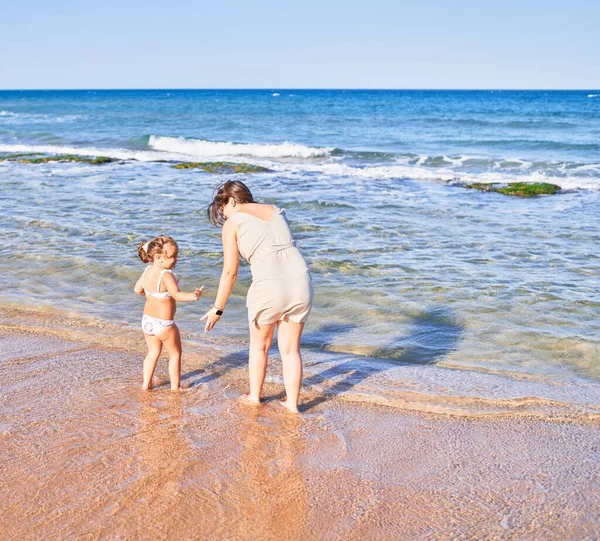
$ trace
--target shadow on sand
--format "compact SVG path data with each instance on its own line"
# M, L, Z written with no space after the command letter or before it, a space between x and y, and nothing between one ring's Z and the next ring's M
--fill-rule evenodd
M340 380L327 388L325 393L301 405L301 411L307 411L332 398L350 389L370 376L387 370L390 366L405 365L428 365L435 364L457 348L463 331L452 311L444 307L433 307L411 320L408 334L399 337L367 356L350 355L342 362L304 379L303 386L311 386L324 383L332 379ZM209 369L199 369L183 375L181 380L187 382L188 389L207 383L224 375L233 369L246 367L248 358L247 350L243 349L222 357L210 365ZM339 343L339 338L358 327L351 324L330 323L302 336L302 349L330 350L334 343ZM265 397L265 401L282 398L283 393L273 396ZM276 340L270 351L270 358L276 351Z
M387 370L390 366L405 365L428 365L435 364L457 348L463 331L451 310L443 307L433 307L411 320L409 334L401 336L375 351L367 357L354 356L321 372L308 377L303 381L303 385L308 386L324 383L333 378L340 380L327 388L327 392L303 404L302 411L308 410L350 389L370 376ZM318 330L315 336L307 335L307 343L320 336L330 336L330 341L320 344L321 349L329 349L334 339L356 327L352 325L340 326L331 325Z

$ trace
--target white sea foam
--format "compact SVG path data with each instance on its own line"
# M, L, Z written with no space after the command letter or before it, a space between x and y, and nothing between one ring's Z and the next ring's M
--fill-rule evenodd
M600 163L596 163L594 164L590 164L580 165L574 168L573 171L584 172L590 171L595 172L597 172L600 177Z
M500 160L495 163L494 167L501 167L503 162L504 163L516 163L520 165L516 166L521 169L526 169L531 166L531 162L525 160L521 158L514 157L510 157L505 159Z
M534 172L527 174L518 175L503 173L481 173L473 174L469 173L457 172L454 180L450 181L451 184L470 184L475 183L490 184L495 183L506 184L515 182L536 183L550 183L558 185L564 190L583 189L600 190L600 177L594 178L584 177L566 176L556 177L539 172Z
M121 160L135 160L149 162L168 159L173 159L170 155L162 152L142 151L138 151L123 149L95 148L96 147L78 147L51 145L25 145L21 144L17 145L0 144L0 152L7 153L37 153L57 155L60 154L72 154L82 156L104 156Z
M600 190L600 171L598 177L588 177L566 176L555 177L538 171L525 172L518 174L498 172L480 172L476 173L452 170L447 168L428 168L420 166L400 165L361 167L355 167L339 164L328 164L310 165L302 164L286 165L285 169L276 164L271 167L276 170L288 170L293 169L299 173L310 172L334 177L346 177L379 180L401 179L445 183L456 185L461 185L477 183L498 183L505 184L515 182L543 182L556 184L565 189L585 189Z
M586 97L591 98L593 98L600 97L600 94L590 94Z
M317 172L329 175L336 176L370 179L394 179L398 178L447 182L456 179L456 174L451 171L438 169L433 170L419 167L415 167L404 165L376 166L368 167L354 167L344 164L325 164L312 167L302 167L303 171Z
M388 165L354 166L337 162L318 163L293 161L288 158L290 151L286 145L247 145L231 143L216 143L183 139L183 145L175 138L165 138L162 150L134 150L114 148L75 147L52 145L12 145L0 144L0 153L18 153L73 154L83 156L105 156L121 160L136 160L142 162L171 161L191 161L202 159L218 158L224 161L239 162L242 155L245 162L266 167L280 174L303 174L307 173L332 177L378 180L400 179L446 183L460 185L476 183L547 182L559 185L564 189L583 189L600 190L600 163L581 165L569 170L559 164L548 164L550 171L529 170L530 163L516 158L506 160L520 164L510 171L502 171L502 167L495 167L490 171L472 171L461 169L468 156L449 159L448 165L443 167L428 167L424 165L430 156L421 156L412 162L406 157L400 157L396 163ZM314 157L310 152L329 149L313 149L292 144L305 150L300 157L307 155ZM255 154L245 158L244 153L249 151L248 147L253 147ZM268 153L280 154L274 157ZM552 167L558 174L552 174ZM256 156L263 153L266 157Z
M300 144L286 142L279 144L252 144L228 142L219 142L197 139L190 139L182 137L171 137L151 135L148 144L151 149L180 154L185 154L204 159L219 158L226 156L244 156L260 158L311 158L328 156L334 148L324 148L310 147Z
M461 166L467 158L466 156L464 157L452 158L445 155L442 156L442 157L444 161L456 166Z

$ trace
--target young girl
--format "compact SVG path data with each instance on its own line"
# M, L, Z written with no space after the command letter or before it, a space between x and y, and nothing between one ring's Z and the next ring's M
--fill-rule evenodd
M169 371L171 390L175 391L180 388L181 362L182 349L179 330L174 321L176 309L176 301L198 301L204 287L198 288L192 293L183 292L179 290L177 277L172 271L178 260L178 246L173 238L162 235L148 242L142 241L138 247L138 255L143 262L152 264L148 265L136 283L134 289L135 293L147 296L143 313L142 328L148 348L148 353L143 362L143 382L142 389L146 390L152 388L153 375L164 343L169 357Z

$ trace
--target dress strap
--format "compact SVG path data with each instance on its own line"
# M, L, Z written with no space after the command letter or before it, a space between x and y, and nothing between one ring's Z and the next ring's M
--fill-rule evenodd
M272 217L270 221L266 222L263 230L256 240L254 244L249 251L246 258L249 263L251 259L263 242L271 229L272 224L275 219L277 215L282 213L282 209L280 209L276 206L274 206L274 212Z

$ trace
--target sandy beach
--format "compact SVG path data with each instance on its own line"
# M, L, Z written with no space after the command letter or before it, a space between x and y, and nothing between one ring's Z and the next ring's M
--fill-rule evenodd
M600 535L599 490L600 423L595 413L566 411L553 415L538 415L535 408L464 415L456 408L446 415L417 411L398 401L393 407L361 401L360 393L326 392L316 384L303 390L303 414L295 417L277 406L282 389L277 358L272 359L264 405L250 408L235 401L246 385L245 351L224 352L210 345L184 344L183 392L171 393L167 385L166 362L161 362L157 386L151 393L139 390L143 344L138 330L113 328L108 323L71 314L3 305L0 315L0 463L2 467L0 530L2 539L401 539L498 539L594 539ZM306 379L315 381L316 372L309 359Z

